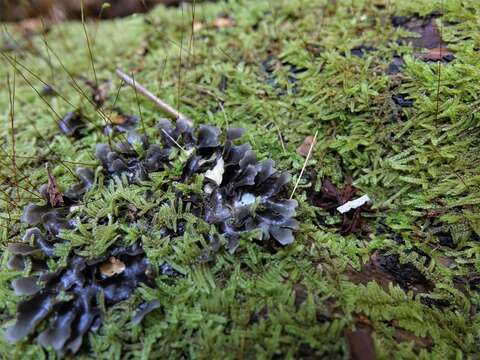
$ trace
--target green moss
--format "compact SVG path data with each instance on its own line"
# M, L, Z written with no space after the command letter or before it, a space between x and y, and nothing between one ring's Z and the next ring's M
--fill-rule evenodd
M109 310L99 331L90 335L80 358L108 359L178 357L261 358L307 356L342 359L349 356L343 332L356 326L360 315L368 317L379 358L468 358L479 352L479 292L457 284L459 278L479 275L480 246L474 235L480 236L479 108L480 74L478 20L479 10L475 0L415 1L236 1L196 5L195 20L205 25L191 37L192 10L158 8L148 15L88 25L94 42L94 60L98 79L113 81L116 90L121 84L114 74L116 67L136 72L135 79L199 123L245 127L249 130L245 137L262 158L272 157L280 168L298 176L304 160L296 151L306 135L320 134L306 171L331 177L339 187L350 174L356 186L372 198L375 211L367 215L363 234L341 236L334 225L340 220L313 206L308 198L309 183L302 181L295 195L301 227L294 244L273 254L246 238L235 254L221 252L212 263L200 264L197 259L205 245L200 235L216 231L189 214L167 191L181 166L154 177L149 183L131 187L121 182L88 195L88 203L77 210L91 219L80 229L61 234L70 241L56 250L64 255L73 250L88 256L99 254L120 237L129 242L142 241L154 267L168 259L184 276L177 279L157 278L157 289L140 288L133 297ZM80 76L94 79L81 23L68 23L54 27L46 37L33 37L31 46L8 26L9 33L18 40L21 49L6 54L18 61L17 67L39 91L43 85L22 66L54 86L69 102L57 97L45 97L55 111L16 73L15 139L16 167L11 164L12 147L6 74L13 80L13 68L4 58L0 72L0 97L2 145L0 238L3 250L9 241L18 240L26 227L18 221L23 208L34 194L21 189L47 182L42 162L49 158L59 183L66 187L76 181L70 170L78 163L98 164L94 158L95 144L108 141L101 131L104 120L72 83L88 91ZM387 290L373 281L363 285L352 282L351 269L359 270L379 248L413 264L434 285L427 296L449 303L444 309L422 304L420 294L391 283ZM391 15L424 15L443 9L444 17L437 20L457 60L445 65L422 62L411 47L396 42L409 33L390 24ZM188 223L185 236L165 239L147 223L133 230L116 220L100 226L98 219L118 211L130 203L142 214L155 213L153 228L175 227L180 218ZM114 105L126 113L141 114L148 134L155 137L154 126L163 115L154 105L123 86ZM0 298L2 329L11 323L18 298L14 296L9 283L19 273L6 270L7 251L1 257ZM83 138L72 140L59 134L56 117L79 108L89 121ZM1 337L0 352L3 358L54 358L54 354L38 348L33 341L10 345ZM163 310L150 313L141 325L133 326L130 317L141 300L159 299ZM415 102L402 119L390 96L404 92ZM395 53L404 57L406 65L400 77L387 76L386 69ZM413 341L399 341L396 332L400 329L415 337L431 339L431 345L423 348ZM214 28L214 19L227 12L237 21L233 27ZM456 246L452 249L439 243L437 232L451 232ZM376 48L360 58L350 54L351 49L362 44ZM270 56L273 60L274 87L261 63ZM415 246L433 258L427 266L411 249ZM292 65L304 71L296 74L295 84L288 80ZM144 194L153 188L157 202L146 201ZM104 107L108 113L114 104L115 89ZM170 198L174 206L157 209L160 202ZM200 179L183 191L199 191ZM223 92L217 87L225 77L228 88ZM406 241L401 245L393 240L398 235ZM4 196L9 193L14 205Z

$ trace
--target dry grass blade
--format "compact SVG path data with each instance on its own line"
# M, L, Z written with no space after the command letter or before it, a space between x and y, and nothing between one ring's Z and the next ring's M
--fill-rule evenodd
M184 152L187 153L187 151L173 138L163 129L160 129L172 142Z
M98 80L94 63L94 60L93 53L88 34L86 26L84 11L84 2L85 1L81 0L81 20L85 36L91 64L95 80L95 83L98 88Z
M307 164L309 160L314 146L316 142L316 139L318 135L318 129L315 134L312 142L307 155L304 162L303 166L295 184L294 188L291 194L290 199L292 199L297 188L305 170Z

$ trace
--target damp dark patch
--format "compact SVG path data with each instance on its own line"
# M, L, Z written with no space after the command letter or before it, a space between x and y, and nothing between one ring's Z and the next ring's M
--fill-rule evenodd
M283 96L287 95L287 89L279 84L278 78L275 72L278 69L283 68L287 69L287 82L293 85L291 90L293 94L298 94L300 89L298 75L308 70L295 65L288 62L281 62L272 55L270 54L266 59L261 62L261 68L265 78L265 82L269 85L276 91L278 96Z
M309 44L305 44L305 48L311 55L315 57L319 57L325 50L325 48L319 44L307 43Z
M420 337L409 331L396 327L395 328L395 332L394 336L396 341L401 342L413 342L415 347L419 349L429 349L431 348L433 344L433 340L429 337Z
M456 243L453 237L450 233L445 232L441 232L436 235L437 237L438 243L442 246L448 247L452 249L455 249L456 247Z
M400 262L400 258L398 254L389 254L385 251L379 250L372 255L370 260L363 264L360 271L355 271L351 269L347 271L350 280L357 284L366 284L372 281L377 282L387 292L390 283L398 285L405 290L412 290L416 293L424 293L433 289L433 285L411 262L403 263ZM424 261L430 261L426 259Z
M471 290L480 291L480 276L476 275L478 276L473 276L468 279L468 285Z
M395 280L402 288L407 289L414 287L420 289L431 290L434 286L415 266L415 265L409 262L401 263L399 255L395 254L389 255L385 253L379 252L374 261L376 265L392 276Z
M437 308L442 310L448 308L451 304L448 300L444 299L437 299L430 297L422 297L420 301L421 301L421 303L431 308Z
M390 75L396 75L402 72L403 66L404 68L405 63L402 57L395 55L392 59L388 66L387 73Z
M353 56L357 57L362 58L367 54L376 50L377 49L371 46L364 45L360 45L360 46L355 47L350 50L350 54Z
M395 94L397 95L392 95L392 99L396 105L397 105L403 108L408 108L413 106L414 102L414 100L412 99L407 99L406 96L408 95L399 94Z
M411 32L417 33L419 37L410 37L402 39L401 42L406 43L411 43L414 48L422 48L431 49L441 47L443 43L440 34L440 32L436 24L436 20L439 14L432 14L426 17L419 17L415 16L411 17L399 16L393 16L391 20L394 27L402 27Z
M470 240L473 241L480 242L480 235L475 232L472 232L472 234Z
M307 360L311 359L312 360L317 359L320 357L319 350L317 349L312 348L309 344L302 342L298 347L296 354L296 359L302 359Z
M298 308L301 304L303 304L306 299L308 295L308 291L304 284L300 284L302 283L298 283L296 284L295 284L293 288L294 288L295 300L295 304Z
M275 67L275 61L272 55L269 55L266 59L261 62L261 67L263 71L265 74L265 82L269 85L275 88L277 88L278 87L277 82L277 78L275 74L274 75Z

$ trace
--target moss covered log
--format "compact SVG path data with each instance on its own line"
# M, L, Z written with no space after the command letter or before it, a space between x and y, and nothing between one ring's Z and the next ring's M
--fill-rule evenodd
M15 323L20 302L42 283L30 283L25 295L15 295L19 277L36 278L38 271L61 272L75 256L98 265L103 276L122 277L129 265L127 254L111 252L114 247L135 247L152 270L153 280L138 283L126 299L111 304L101 290L95 299L102 321L86 333L76 356L86 359L211 358L347 358L361 353L380 358L428 359L473 357L479 353L480 225L480 128L479 124L480 64L479 7L475 0L416 1L348 0L238 1L173 8L159 7L149 13L114 21L54 24L47 29L40 22L33 29L20 25L6 25L0 38L1 177L0 216L1 271L0 278L1 358L44 359L63 355L36 336L52 326L46 319L35 325L35 331L14 343L4 336ZM183 142L173 143L168 166L156 167L144 178L131 181L126 175L112 176L109 163L95 152L99 143L134 153L141 159L149 158L143 144L169 142L157 128L165 116L153 103L123 83L114 73L118 67L194 121L196 127L207 123L222 130L243 127L242 142L249 143L258 161L272 159L278 171L291 173L292 179L280 193L284 200L294 195L297 227L287 245L264 241L258 231L243 231L232 249L218 225L196 213L192 198L213 190L206 185L218 178L218 157L206 171L182 180L182 171L193 157ZM43 205L82 192L67 219L73 225L56 230L61 241L51 249L54 260L22 258L22 266L12 266L17 244L34 246L35 236L23 237L31 226L24 221L27 204ZM337 207L366 194L370 203L342 214ZM90 168L88 188L81 188L76 168ZM249 212L261 210L262 202L251 198ZM57 295L56 301L68 301L68 291ZM57 190L62 198L49 196ZM134 130L138 138L127 138Z

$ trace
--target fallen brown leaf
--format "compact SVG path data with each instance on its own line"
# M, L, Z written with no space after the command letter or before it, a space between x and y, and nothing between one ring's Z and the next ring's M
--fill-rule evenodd
M118 125L122 125L126 122L127 118L127 117L121 114L115 113L111 116L111 122L114 124Z
M448 268L454 265L455 263L455 262L454 258L445 256L438 256L435 258L438 263Z
M351 200L357 191L352 185L352 179L347 176L345 180L345 185L341 191L327 178L323 178L321 188L319 192L315 192L311 195L310 199L313 205L328 210L335 210L340 206ZM364 205L342 214L342 224L339 231L343 234L349 234L356 231L361 230L363 221L361 215L362 211L370 211L369 205Z
M120 260L114 257L110 257L108 260L100 265L100 270L102 274L108 277L111 277L115 275L120 274L124 271L126 267L124 263Z
M220 28L232 27L236 25L235 20L229 17L219 17L215 19L213 23L215 27Z
M53 207L64 204L63 197L58 187L56 180L54 176L51 172L48 164L46 164L47 177L48 177L47 193L50 204Z
M293 287L295 295L295 304L296 306L300 306L306 299L308 294L308 291L304 284L298 283L293 285L295 286Z
M85 79L85 83L90 87L92 94L92 98L93 102L98 106L96 107L101 107L108 98L109 95L112 88L113 84L111 80L103 81L102 83L98 84L97 83L87 79Z
M355 360L375 360L376 356L374 346L374 344L371 333L372 332L370 327L359 327L355 330L347 330L345 334L349 345L350 353L350 359Z
M454 56L454 54L449 48L443 47L436 47L438 48L433 48L428 50L423 56L423 60L439 61L445 58L445 57L449 57Z
M302 156L305 157L307 157L308 153L314 142L314 137L312 136L306 136L302 144L297 148L297 153Z
M102 83L98 86L98 90L97 91L94 95L94 101L98 104L103 104L108 98L108 97L113 85L111 80Z

